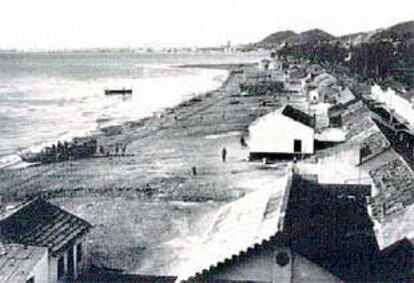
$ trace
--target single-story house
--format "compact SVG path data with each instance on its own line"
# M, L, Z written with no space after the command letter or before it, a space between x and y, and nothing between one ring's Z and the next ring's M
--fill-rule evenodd
M63 282L67 280L74 280L84 271L89 268L90 260L88 255L87 242L87 236L92 226L84 220L62 209L39 197L37 197L26 203L15 212L0 221L0 230L1 238L9 243L14 243L28 246L43 247L48 248L48 272L49 282Z
M282 112L274 112L266 115L260 118L249 127L249 160L255 160L265 158L276 159L283 158L302 157L314 154L314 132L315 118L289 105L286 105Z
M4 243L0 242L0 282L5 283L48 283L48 248L21 245L12 243Z
M389 277L397 274L384 273L402 256L394 257L401 251L412 252L412 246L397 247L397 251L389 252L380 251L367 207L367 199L371 193L371 187L366 185L336 184L320 184L315 176L302 176L292 172L287 177L281 188L259 190L223 207L212 225L200 247L196 249L184 269L183 273L178 276L177 282L347 282L389 282ZM402 263L397 275L405 280L410 271L410 264Z

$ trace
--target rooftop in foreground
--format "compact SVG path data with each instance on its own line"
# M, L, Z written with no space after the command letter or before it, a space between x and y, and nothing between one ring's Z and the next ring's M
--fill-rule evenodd
M222 279L241 278L246 281L257 281L259 276L264 283L274 277L272 265L267 265L266 258L271 259L274 249L289 249L292 254L296 254L297 260L308 265L319 274L323 274L338 281L354 282L358 280L377 280L389 276L381 272L384 262L373 228L374 225L368 213L366 200L371 193L370 185L340 184L320 184L315 176L302 176L294 174L286 180L282 194L269 191L258 191L239 200L249 212L248 216L239 215L234 211L235 207L230 205L224 208L223 213L234 213L239 222L230 230L227 216L226 218L218 216L211 229L207 234L200 249L200 254L195 251L194 256L187 266L186 272L179 276L179 280L195 282ZM246 269L259 259L270 270L264 271L262 267L246 273ZM243 219L248 217L249 225L245 225ZM409 253L411 247L402 247ZM388 261L392 262L389 256Z
M87 232L91 228L91 224L80 218L48 202L41 198L36 198L27 203L16 212L4 219L0 221L0 231L2 238L9 242L42 247L48 247L51 254L56 253L65 248L69 243L80 235Z
M47 253L47 249L45 248L29 246L25 246L16 244L4 244L0 243L0 282L5 283L25 283L30 273L34 267Z

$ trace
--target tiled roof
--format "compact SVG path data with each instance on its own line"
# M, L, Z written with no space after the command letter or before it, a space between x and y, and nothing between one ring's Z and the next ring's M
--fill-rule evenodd
M414 174L407 163L400 157L399 157L369 171L369 173L372 178L378 192L373 199L373 216L379 220L387 215L389 215L401 210L413 204L414 202L414 194L412 189L414 186Z
M377 156L382 153L390 147L390 144L383 134L381 132L377 132L372 134L368 137L364 139L361 146L360 155L361 161L360 159L361 164Z
M232 255L232 256L225 259L198 272L186 280L184 282L205 282L205 278L209 278L208 282L237 282L235 281L225 281L221 280L213 281L210 280L209 275L218 272L222 269L227 267L231 264L238 262L245 258L249 258L253 255L259 254L263 251L270 248L271 249L276 246L280 246L287 245L289 241L288 235L282 231L278 231L273 235L270 238L262 240L260 243L257 243L241 251L237 254ZM242 281L245 282L252 282L250 281Z
M41 259L47 252L46 248L28 246L24 246L16 244L0 244L2 247L0 254L0 283L25 283L29 275L33 268Z
M89 231L92 225L80 218L40 198L36 198L11 215L0 222L0 232L4 238L11 242L34 246L47 247L52 254L58 252L73 240Z

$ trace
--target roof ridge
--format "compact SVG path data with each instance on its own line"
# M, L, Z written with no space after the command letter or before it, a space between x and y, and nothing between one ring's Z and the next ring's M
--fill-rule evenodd
M267 239L263 239L261 242L257 242L239 251L238 253L230 255L211 265L209 267L197 272L193 275L184 280L179 281L181 282L185 281L184 282L195 279L208 273L213 271L218 268L222 265L225 264L229 264L247 255L257 249L260 248L274 240L278 235L282 235L283 231L277 231L277 232L268 238Z

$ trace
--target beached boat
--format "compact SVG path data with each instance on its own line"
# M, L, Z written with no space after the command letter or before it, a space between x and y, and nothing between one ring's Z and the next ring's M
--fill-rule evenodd
M104 91L105 95L132 95L132 91L133 92L131 88L127 89L128 88L124 88L120 89L105 89Z
M29 163L49 163L80 159L85 158L93 157L97 150L97 140L94 138L86 137L84 138L74 138L72 142L68 143L67 142L63 143L58 142L57 146L54 144L51 146L44 147L40 152L34 152L30 151L22 152L19 155L22 160Z

